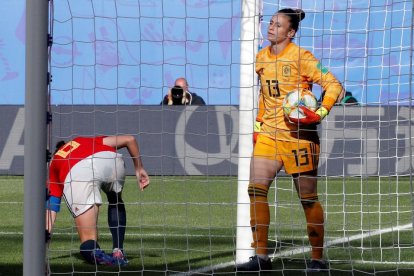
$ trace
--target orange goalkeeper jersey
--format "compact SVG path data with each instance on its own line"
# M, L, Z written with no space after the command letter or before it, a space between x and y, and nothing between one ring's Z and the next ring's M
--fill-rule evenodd
M256 57L256 71L260 78L261 87L260 92L260 98L264 111L262 115L258 120L263 122L261 133L274 139L295 141L297 139L314 140L318 140L315 126L309 126L306 130L302 124L299 134L298 126L289 122L285 117L283 112L282 103L286 94L296 89L307 89L311 90L312 83L316 83L320 85L325 92L325 96L332 98L336 101L342 90L342 86L332 73L322 66L318 59L316 59L310 51L306 50L291 42L282 52L277 55L271 54L271 47L269 46L259 51Z

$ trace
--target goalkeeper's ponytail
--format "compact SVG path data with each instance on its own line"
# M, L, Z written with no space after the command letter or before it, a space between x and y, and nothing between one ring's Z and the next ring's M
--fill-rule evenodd
M299 27L299 22L303 20L305 17L305 13L302 9L298 9L284 8L286 9L282 9L277 12L285 15L289 17L291 25L291 28L295 30L296 33Z

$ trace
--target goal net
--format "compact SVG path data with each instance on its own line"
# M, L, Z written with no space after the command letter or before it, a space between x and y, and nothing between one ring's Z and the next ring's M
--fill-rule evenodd
M151 176L151 185L142 193L136 186L132 164L127 152L123 151L128 175L123 194L127 212L127 227L124 248L130 263L125 267L90 266L79 255L79 239L70 213L62 207L47 254L47 264L51 274L89 273L176 274L208 274L233 272L235 263L245 261L252 255L247 192L253 125L257 107L258 80L254 70L255 55L259 48L267 46L266 34L269 20L277 10L288 7L304 9L306 15L295 38L295 43L311 51L338 78L357 101L356 105L338 104L319 127L321 149L317 190L325 213L325 235L324 258L329 261L331 273L372 273L410 270L413 266L411 255L413 241L412 132L413 24L412 1L404 0L352 1L269 1L251 0L229 1L164 1L116 0L94 1L53 0L51 27L53 42L50 58L52 80L50 93L53 122L50 133L50 148L59 140L67 141L77 136L134 135L138 140L144 165ZM271 208L269 253L275 271L282 273L304 271L310 256L303 211L290 178L282 173L273 183L268 197ZM206 106L169 106L160 104L178 77L186 77L190 91L205 99ZM105 251L112 251L111 237L107 224L106 212L108 205L104 199L99 218L99 242ZM322 92L316 85L312 91L319 97Z

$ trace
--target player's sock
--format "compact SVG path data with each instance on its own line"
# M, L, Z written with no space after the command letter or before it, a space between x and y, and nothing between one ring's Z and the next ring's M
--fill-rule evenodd
M94 254L93 253L95 249L99 249L100 247L97 241L93 240L87 240L80 245L80 253L85 260L90 263L94 264L95 262Z
M125 236L126 226L126 211L125 206L120 194L114 193L107 193L109 203L108 210L108 223L112 236L113 248L118 248L122 250L123 248L123 244Z
M307 230L309 241L312 247L311 258L315 260L321 259L323 254L324 228L324 216L322 207L318 199L318 195L315 193L311 194L301 194L301 202L304 210L307 223Z
M265 185L251 183L248 188L248 192L250 200L250 214L251 218L250 223L252 231L253 236L253 240L252 247L256 249L256 255L268 255L268 231L270 220L270 213L267 198L268 191L268 187Z

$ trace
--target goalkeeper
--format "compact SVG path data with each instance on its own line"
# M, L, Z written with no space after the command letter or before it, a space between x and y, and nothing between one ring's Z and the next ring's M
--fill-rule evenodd
M327 269L327 265L323 258L324 226L324 216L322 206L318 199L317 186L317 172L320 150L320 144L316 126L329 112L335 103L340 100L344 92L343 87L333 74L323 67L319 61L312 53L296 45L293 40L299 27L299 22L306 16L302 10L282 9L275 13L270 21L267 33L270 45L262 49L256 56L256 71L259 76L261 85L259 100L259 107L257 121L255 125L255 144L251 161L250 180L248 190L250 201L250 221L253 238L252 246L255 250L255 255L251 257L249 262L237 265L237 271L249 271L272 270L272 263L268 256L268 232L270 221L269 205L267 197L269 188L278 173L284 168L286 173L292 175L295 186L306 217L308 238L312 248L310 265L306 268L312 272ZM311 89L313 83L319 84L326 93L320 107L314 112L301 106L306 118L296 119L294 124L289 122L284 115L282 105L283 100L287 93L297 89Z
M136 140L133 136L125 135L126 136L78 137L71 141L66 143L62 141L56 145L56 151L50 164L48 185L49 193L46 205L46 241L49 240L57 214L60 210L61 197L64 196L68 207L74 218L81 244L80 253L86 261L93 264L116 265L126 265L128 262L123 252L123 247L126 225L126 212L122 197L122 193L125 177L125 165L121 154L117 153L117 150L125 147L132 158L139 187L143 191L149 184L149 177L142 164L139 148ZM109 203L108 208L108 222L112 236L113 244L113 251L111 255L107 254L99 248L97 226L99 207L102 203L101 190L105 192Z

